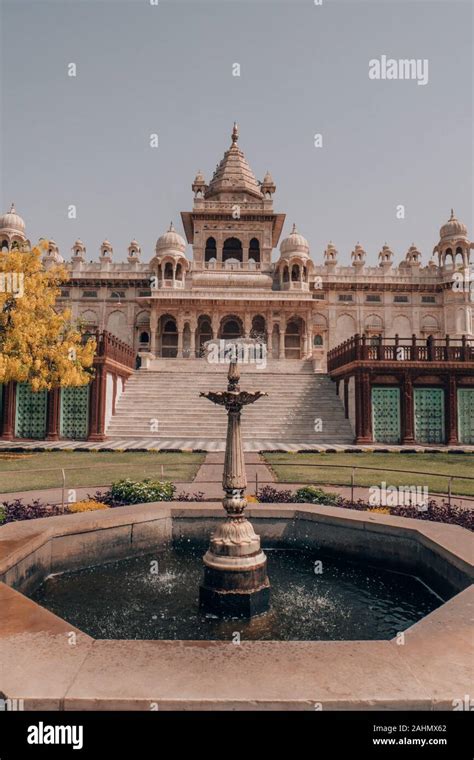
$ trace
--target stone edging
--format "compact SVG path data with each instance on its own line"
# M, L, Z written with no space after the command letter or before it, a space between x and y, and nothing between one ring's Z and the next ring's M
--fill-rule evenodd
M445 579L456 595L405 632L403 646L393 641L292 642L244 641L238 646L222 641L96 641L24 596L19 589L33 588L49 572L143 552L160 543L178 537L206 534L223 512L216 504L160 503L14 523L0 527L0 663L0 689L7 697L25 699L25 709L149 709L153 701L162 709L320 709L450 709L469 692L472 684L472 630L467 612L474 604L472 534L459 527L371 513L350 512L336 507L272 505L250 507L248 513L265 542L281 546L291 534L295 540L359 556L370 551L382 562L426 563L428 573Z

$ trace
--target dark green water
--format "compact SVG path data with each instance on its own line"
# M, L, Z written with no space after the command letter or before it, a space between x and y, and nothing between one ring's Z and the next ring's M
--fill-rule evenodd
M240 619L220 620L200 612L198 606L198 591L202 576L202 556L206 547L187 544L157 553L49 577L31 598L96 639L186 639L231 640L236 631L246 640L352 640L392 638L440 605L442 601L416 578L364 565L351 564L322 558L322 572L315 574L315 562L321 558L313 553L299 550L267 550L269 575L272 586L272 608L267 614L248 621Z

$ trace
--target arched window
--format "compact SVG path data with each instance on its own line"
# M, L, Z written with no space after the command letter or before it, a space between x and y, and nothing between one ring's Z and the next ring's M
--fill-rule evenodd
M164 271L164 279L169 280L173 279L173 268L172 263L168 262L165 264Z
M206 242L205 253L205 262L209 262L217 259L216 241L213 237L209 237Z
M162 328L161 341L161 356L164 358L174 358L177 356L178 334L176 322L174 318L165 314L161 319Z
M313 344L315 347L324 345L323 344L323 339L321 335L320 334L316 334L318 335L315 335L313 340Z
M197 333L197 341L196 339L197 346L198 356L204 355L204 349L203 347L205 343L213 338L213 334L211 322L210 318L206 315L201 315L198 320Z
M300 269L299 266L295 264L295 265L292 266L291 273L291 279L294 283L295 282L299 280Z
M233 317L225 318L224 319L221 324L221 338L226 339L233 339L238 338L242 336L242 327L238 319Z
M249 245L249 260L253 260L254 262L259 263L260 261L260 245L258 239L252 238Z
M259 338L265 341L266 333L266 325L264 317L261 315L255 315L252 320L252 325L250 335L251 338Z
M149 333L145 331L144 331L140 333L139 340L140 344L148 344L149 342Z
M182 280L182 265L179 263L178 262L176 269L176 279L178 280Z
M4 252L8 251L8 242L7 240L3 240L1 246L2 252Z
M225 240L223 248L223 256L222 258L223 262L233 260L238 262L242 262L242 245L240 240L236 238L232 237Z
M289 271L288 266L285 266L283 272L283 280L284 282L288 282L289 280Z
M168 319L164 324L163 329L163 333L177 333L177 331L176 322L172 319Z

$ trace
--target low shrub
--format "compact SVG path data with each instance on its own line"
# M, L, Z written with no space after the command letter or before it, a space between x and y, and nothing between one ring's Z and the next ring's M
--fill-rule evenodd
M390 507L390 515L407 517L450 524L458 525L474 532L474 510L454 504L449 505L449 503L445 501L439 503L433 500L429 500L426 510L420 510L415 506L406 506Z
M110 508L105 503L93 500L84 500L79 502L74 503L68 506L68 512L71 513L83 513L81 512L100 510Z
M331 492L327 492L314 486L306 486L297 490L295 496L295 501L301 503L303 502L308 503L337 506L342 498L338 494Z
M259 489L256 494L258 501L262 503L293 503L295 500L294 492L290 490L279 490L270 485L266 485Z
M4 502L3 506L5 513L5 523L55 516L65 514L61 505L48 505L43 503L39 500L35 500L28 504L25 504L22 499L16 499L9 502Z
M110 490L110 494L115 503L121 503L122 505L161 501L170 501L174 498L175 488L173 483L155 480L149 478L141 481L134 481L130 479L124 479L113 483ZM107 503L104 499L100 498L103 503Z
M4 523L6 520L6 510L4 506L2 505L0 505L0 525Z
M204 492L199 491L199 492L190 493L183 491L174 497L176 501L191 502L200 502L204 501Z

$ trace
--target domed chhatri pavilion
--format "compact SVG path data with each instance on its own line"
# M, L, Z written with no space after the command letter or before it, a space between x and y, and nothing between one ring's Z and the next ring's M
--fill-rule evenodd
M112 244L104 239L96 262L88 262L84 242L76 240L69 263L70 281L62 288L61 299L88 328L108 332L131 347L134 357L141 354L141 375L174 365L186 373L195 372L207 340L257 336L266 342L268 362L279 371L298 374L297 363L311 368L312 375L335 379L340 402L357 442L389 439L409 443L423 438L415 419L424 407L441 420L435 433L423 433L434 442L474 442L474 385L472 360L473 317L470 287L472 243L465 225L452 214L442 228L430 262L423 264L421 254L413 243L397 267L390 247L385 243L378 254L378 266L366 266L366 252L359 242L353 247L351 265L339 265L337 247L330 241L321 257L311 255L309 243L293 223L291 232L281 240L277 261L271 261L284 229L285 215L274 211L272 198L277 188L269 171L259 183L238 144L238 127L234 125L230 145L208 183L200 170L192 183L193 210L181 213L184 237L172 225L157 241L153 257L145 257L136 239L129 244L126 261L115 261ZM13 207L0 218L0 241L4 251L26 243L25 223ZM45 266L64 260L52 239L44 259ZM373 416L395 419L391 432ZM114 392L114 400L105 416L111 421L119 394ZM460 422L459 406L468 422ZM190 258L187 254L187 243L193 247ZM105 436L108 422L100 433Z

